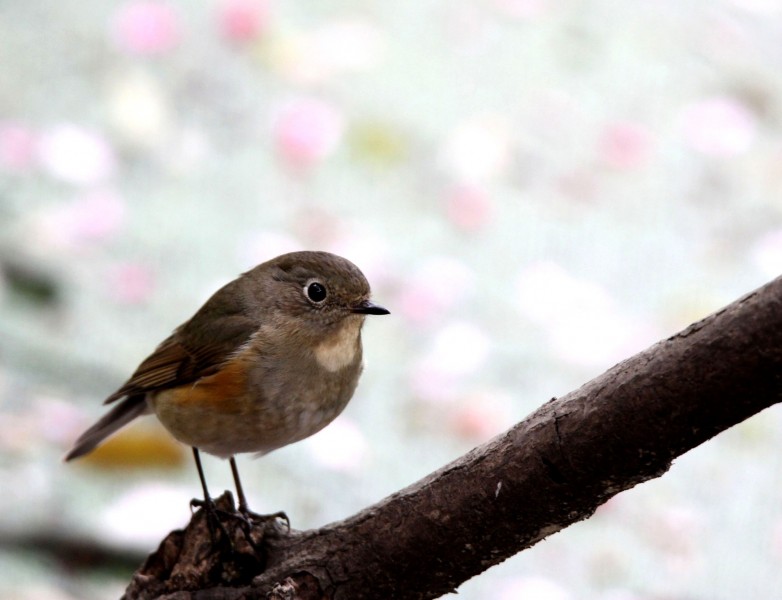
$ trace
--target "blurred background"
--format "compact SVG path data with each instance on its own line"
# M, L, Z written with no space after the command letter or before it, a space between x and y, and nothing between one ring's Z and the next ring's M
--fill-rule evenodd
M216 288L263 260L293 249L325 249L344 255L362 268L391 317L368 320L365 330L366 375L345 414L319 435L258 460L240 456L239 464L252 508L260 512L287 511L295 528L317 527L352 514L505 430L548 399L568 392L623 359L773 278L782 271L782 5L774 0L611 1L607 0L423 0L418 2L227 0L151 2L31 0L0 5L0 596L28 600L102 599L119 597L135 568L170 529L183 526L200 488L189 450L174 442L148 417L84 460L63 465L60 458L80 432L102 413L101 402L172 329L189 317ZM692 600L778 597L782 584L782 414L777 407L747 421L678 460L666 476L619 495L588 519L460 587L460 598L512 600ZM205 456L207 478L214 493L232 486L227 462Z

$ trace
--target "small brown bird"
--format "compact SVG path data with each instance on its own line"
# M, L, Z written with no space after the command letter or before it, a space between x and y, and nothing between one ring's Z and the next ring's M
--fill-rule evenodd
M105 400L105 404L122 401L80 436L64 460L73 460L93 450L103 440L140 415L153 412L176 439L192 447L207 506L211 504L198 450L229 459L242 514L250 514L233 455L245 452L263 454L305 438L322 429L342 412L355 391L362 369L361 329L366 315L385 315L390 311L370 302L370 287L363 273L350 261L330 253L305 251L286 254L261 264L219 289L190 320L179 327L146 358L127 382Z

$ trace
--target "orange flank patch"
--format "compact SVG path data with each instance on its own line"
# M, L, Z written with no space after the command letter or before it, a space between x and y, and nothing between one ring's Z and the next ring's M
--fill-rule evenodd
M238 400L246 394L247 389L246 362L239 356L231 360L221 370L214 374L200 379L194 383L172 389L167 391L168 401L181 406L198 407L205 409L215 408L219 407L220 412L242 412L238 405Z

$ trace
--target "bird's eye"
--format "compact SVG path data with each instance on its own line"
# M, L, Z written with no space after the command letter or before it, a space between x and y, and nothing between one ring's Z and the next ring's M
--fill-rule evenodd
M313 282L306 286L306 295L312 302L319 303L325 300L327 293L326 287L322 284L318 282Z

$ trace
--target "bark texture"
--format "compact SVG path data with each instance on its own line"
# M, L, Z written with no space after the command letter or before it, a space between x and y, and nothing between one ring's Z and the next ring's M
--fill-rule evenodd
M185 531L172 532L133 577L125 598L216 599L267 598L291 600L319 598L366 599L436 598L457 588L461 583L565 527L590 516L596 508L617 493L665 473L674 458L782 399L782 281L781 277L701 321L625 361L566 396L549 401L512 429L419 481L350 518L317 530L289 533L278 523L270 522L246 532L234 518L224 521L231 543L213 543L200 510ZM232 508L230 495L219 499L225 509Z

